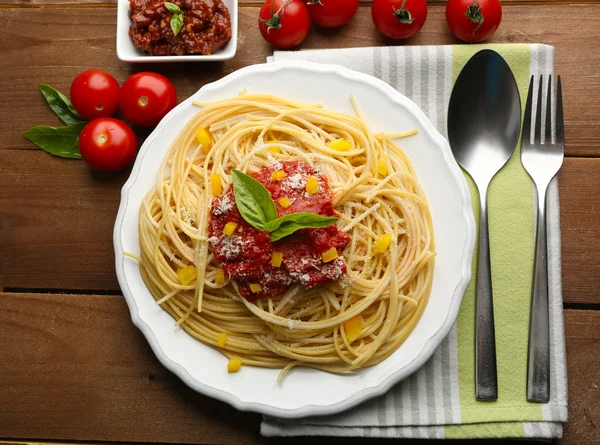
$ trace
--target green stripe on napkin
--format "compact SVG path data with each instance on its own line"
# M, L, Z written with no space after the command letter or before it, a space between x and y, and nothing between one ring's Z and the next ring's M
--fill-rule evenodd
M506 165L491 182L488 195L490 246L493 284L498 372L499 396L497 402L478 402L475 398L474 362L475 280L472 280L464 296L457 323L460 404L463 423L509 421L518 418L529 421L542 420L541 405L527 402L526 391L527 344L522 340L528 337L529 311L534 248L533 184L521 164L519 142L517 149ZM528 45L453 46L453 82L457 78L462 68L473 54L483 48L494 49L502 55L511 67L519 88L523 113L528 89L530 68L530 50ZM473 429L482 427L473 425L462 427L444 427L446 437L485 437L481 431L466 431L461 428ZM470 176L466 175L471 190L474 211L477 222L479 214L479 195ZM519 428L519 433L506 431L500 432L500 437L513 437L524 436L522 423L497 429ZM473 264L473 278L476 274L477 252L476 248Z

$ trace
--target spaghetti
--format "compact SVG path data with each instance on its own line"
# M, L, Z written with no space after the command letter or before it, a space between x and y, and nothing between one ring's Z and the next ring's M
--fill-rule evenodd
M247 365L284 369L282 375L293 366L302 365L333 372L345 372L379 363L395 351L412 331L426 306L433 279L434 241L431 217L426 198L408 157L392 139L410 135L415 132L391 135L375 134L351 97L357 116L329 111L317 106L272 96L243 94L238 97L207 104L194 103L203 108L185 127L173 142L159 170L156 184L144 198L140 211L139 227L141 275L155 299L190 335L203 342L218 347L229 358ZM278 298L261 298L251 301L239 295L237 283L225 276L210 247L208 232L215 180L221 181L216 189L226 191L231 187L231 169L252 174L283 160L307 163L327 179L339 219L336 226L351 239L342 254L347 270L345 277L325 285L311 288L295 285ZM182 280L182 270L192 271Z

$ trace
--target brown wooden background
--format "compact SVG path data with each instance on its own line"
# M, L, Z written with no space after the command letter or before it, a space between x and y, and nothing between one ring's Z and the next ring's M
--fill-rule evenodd
M181 101L204 84L246 65L263 62L271 50L255 29L260 0L240 2L238 56L224 63L130 65L119 62L115 53L116 0L0 0L0 253L0 444L133 442L231 444L305 443L303 439L267 440L258 435L259 416L238 411L193 392L160 365L142 336L132 325L115 277L112 232L120 197L120 189L130 172L107 174L90 171L83 162L53 158L23 139L22 133L36 124L59 124L35 86L44 81L67 93L72 79L83 70L93 68L108 70L121 82L134 70L155 70L167 75L175 84ZM561 200L564 303L568 358L570 419L565 431L565 445L600 444L600 1L546 1L504 0L503 23L490 42L545 43L556 46L556 72L563 76L567 158L559 175ZM313 30L302 48L367 46L392 44L378 35L371 23L369 5L365 2L351 23L338 31ZM458 44L448 31L444 19L444 1L429 2L429 17L423 29L406 44ZM338 444L359 444L364 440L326 440Z

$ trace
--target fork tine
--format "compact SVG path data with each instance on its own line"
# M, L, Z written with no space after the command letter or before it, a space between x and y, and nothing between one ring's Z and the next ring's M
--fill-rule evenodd
M534 82L534 76L531 76L528 92L524 117L522 135L522 142L529 144L531 143L531 127L532 121L531 117L532 113L533 88Z
M551 99L552 95L552 75L549 75L548 82L547 96L546 105L546 114L545 129L545 133L544 144L552 144L552 103Z
M543 80L543 76L540 77L538 88L537 105L535 121L534 138L534 143L538 143L541 142L541 121L542 111L541 113L542 105L542 93L543 89L542 86Z
M556 107L556 134L555 139L556 143L560 144L564 144L564 126L563 111L562 94L561 79L559 75L557 78L557 84Z

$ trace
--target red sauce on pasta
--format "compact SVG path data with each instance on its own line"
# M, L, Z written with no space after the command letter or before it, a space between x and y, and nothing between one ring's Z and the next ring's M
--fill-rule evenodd
M259 296L275 297L283 295L292 285L300 284L308 288L336 280L346 274L346 266L341 256L329 262L324 262L321 254L334 247L340 255L350 239L348 235L338 230L336 225L318 229L303 229L272 244L269 232L254 228L244 221L236 207L234 193L230 191L221 197L213 200L209 228L212 251L230 278L236 280L241 295L251 301ZM327 179L315 173L308 164L301 162L280 162L251 175L264 185L275 202L279 217L291 213L308 212L326 216L336 216ZM319 183L318 191L314 194L306 193L306 181L309 176L315 177ZM222 233L227 222L234 222L238 224L234 233L229 236ZM271 264L273 252L282 252L282 262L280 267L275 267ZM287 175L280 181L271 179L271 173L282 169ZM290 207L284 208L277 202L283 198L290 199ZM261 289L258 293L251 291L250 284L259 284Z

